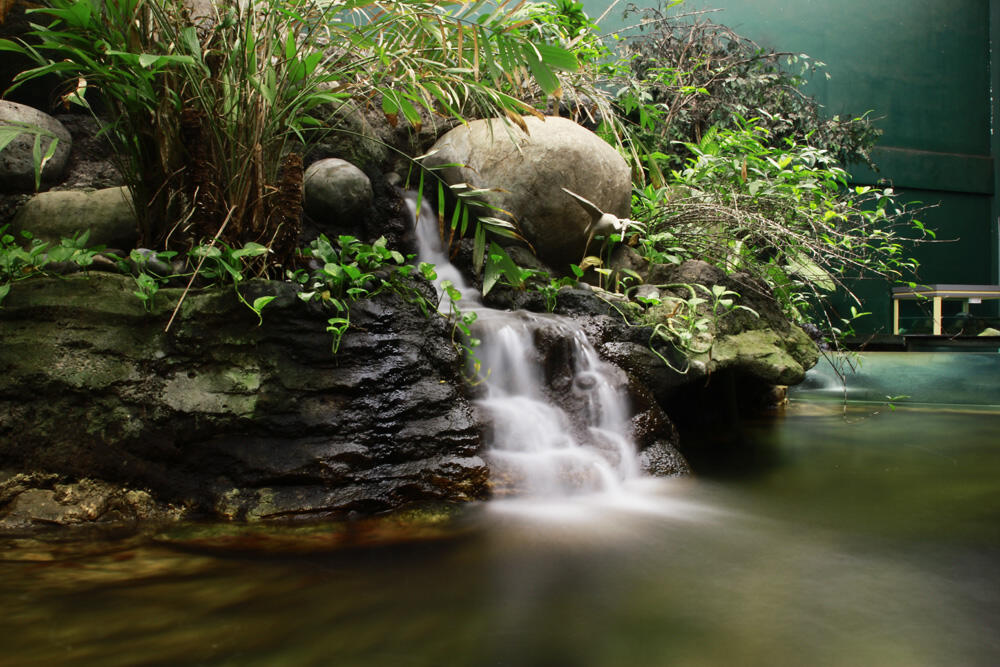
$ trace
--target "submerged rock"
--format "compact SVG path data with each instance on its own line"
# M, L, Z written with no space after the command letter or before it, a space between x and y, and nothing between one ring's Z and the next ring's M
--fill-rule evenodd
M0 521L0 530L16 530L36 527L40 525L69 526L96 523L174 520L184 515L182 509L156 502L148 492L123 487L92 479L83 479L76 482L68 482L54 474L38 473L9 475L0 472Z
M40 279L17 284L5 301L0 316L5 338L0 353L0 456L8 467L149 490L158 501L186 507L197 514L241 519L332 516L352 512L372 513L424 501L466 501L487 495L487 469L479 456L480 432L460 381L462 362L443 319L425 316L390 291L354 305L349 329L336 356L325 327L329 313L301 302L290 283L261 283L248 286L248 301L266 293L277 297L265 310L263 326L228 288L189 294L168 334L163 330L181 290L161 289L150 312L145 312L129 276L73 276L62 280Z

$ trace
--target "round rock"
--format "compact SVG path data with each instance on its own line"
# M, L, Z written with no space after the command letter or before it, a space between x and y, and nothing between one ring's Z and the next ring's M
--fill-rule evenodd
M312 219L322 227L328 222L348 222L362 215L373 200L373 191L370 181L363 171L354 165L344 160L336 158L327 158L316 162L306 169L304 176L304 208Z
M91 246L104 245L110 247L133 248L137 238L137 223L129 192L124 186L97 190L72 190L43 192L32 197L15 215L12 226L15 231L27 230L41 240L58 243L61 238L70 238L84 231L90 232L87 244Z
M33 190L35 185L34 143L39 138L41 155L45 155L55 142L55 151L42 170L42 184L53 184L59 180L67 164L72 143L71 135L58 120L34 108L18 103L0 100L0 132L9 132L8 128L26 127L0 153L0 191L13 192Z
M551 116L544 119L525 117L527 132L502 119L478 120L454 128L435 143L426 162L431 167L453 164L464 165L442 169L443 178L451 185L464 183L474 188L490 190L484 197L489 204L510 214L525 237L531 242L540 258L557 269L566 269L569 263L579 263L584 253L592 217L577 200L561 189L567 189L588 200L603 212L622 218L628 216L631 197L631 172L626 162L613 147L592 132L566 118ZM506 217L492 209L488 214L495 217Z

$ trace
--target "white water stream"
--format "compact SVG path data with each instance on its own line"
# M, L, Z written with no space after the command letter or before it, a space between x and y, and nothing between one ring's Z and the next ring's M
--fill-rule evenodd
M461 310L477 312L474 334L483 342L475 351L486 379L486 393L477 403L491 419L487 456L497 494L554 499L585 495L621 496L624 484L641 476L635 448L630 436L630 412L619 371L602 361L578 325L570 319L553 315L501 311L483 306L475 289L467 284L442 247L435 213L424 203L416 220L419 260L435 264L439 283L447 279L462 292ZM557 354L563 368L548 368L540 345L547 346L549 356ZM415 194L404 193L411 215L416 211Z

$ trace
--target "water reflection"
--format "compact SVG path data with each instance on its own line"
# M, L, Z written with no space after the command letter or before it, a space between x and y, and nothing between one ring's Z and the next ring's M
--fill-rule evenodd
M89 664L326 665L552 665L608 667L632 665L993 665L1000 650L995 630L1000 620L1000 450L994 442L1000 421L998 414L864 409L850 412L795 405L780 423L749 425L743 442L770 451L769 463L740 476L707 474L695 480L649 481L631 507L604 503L529 505L510 501L477 507L446 524L381 541L363 526L347 542L324 537L323 528L209 539L202 533L7 540L0 543L1 661L16 665Z

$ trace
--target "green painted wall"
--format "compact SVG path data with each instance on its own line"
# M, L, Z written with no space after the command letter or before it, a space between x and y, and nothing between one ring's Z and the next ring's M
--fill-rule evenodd
M830 78L814 77L807 88L831 114L859 114L870 110L884 134L874 158L881 165L878 175L858 166L850 167L857 183L872 183L886 177L909 199L941 204L921 217L942 238L956 241L917 248L915 254L922 264L920 279L926 283L1000 283L1000 268L996 219L1000 211L995 194L998 176L992 162L999 140L991 134L995 113L990 96L991 82L998 85L1000 58L990 50L991 33L1000 38L1000 0L686 0L682 11L720 9L707 15L766 47L781 51L802 52L826 63ZM859 286L866 308L875 314L860 328L869 332L886 331L889 325L889 284L867 282ZM618 5L603 24L607 32L635 23L634 17L624 21ZM597 0L583 0L589 14L600 15L611 3Z

